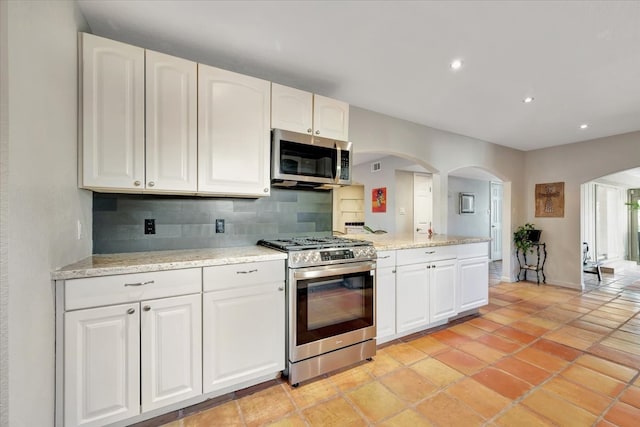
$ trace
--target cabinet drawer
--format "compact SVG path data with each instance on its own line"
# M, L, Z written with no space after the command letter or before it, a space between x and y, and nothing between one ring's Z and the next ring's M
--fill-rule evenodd
M465 258L484 257L488 257L488 242L482 242L478 243L474 243L458 245L456 246L458 251L458 258Z
M155 298L160 298L201 292L202 286L202 273L200 268L187 269L142 273L75 279L65 281L65 309L69 310L144 300Z
M285 278L285 273L284 260L269 261L246 263L207 267L203 268L203 287L204 291L220 290L271 282L284 282Z
M398 250L397 253L397 265L406 265L424 262L428 262L438 260L456 258L457 255L456 246L439 246L437 247L431 247L417 248Z
M377 268L392 267L396 266L396 251L392 250L393 251L377 251L377 261L376 259Z

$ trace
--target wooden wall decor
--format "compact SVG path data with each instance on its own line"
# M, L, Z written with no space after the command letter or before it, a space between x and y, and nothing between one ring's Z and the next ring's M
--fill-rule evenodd
M535 217L564 217L564 182L557 182L555 183L550 183L536 184L535 189Z

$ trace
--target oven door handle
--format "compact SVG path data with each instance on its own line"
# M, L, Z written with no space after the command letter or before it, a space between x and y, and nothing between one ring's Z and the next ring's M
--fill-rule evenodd
M341 265L333 265L317 267L294 269L293 275L294 279L308 279L348 274L371 271L373 275L376 268L376 262L361 262L359 263L353 263Z

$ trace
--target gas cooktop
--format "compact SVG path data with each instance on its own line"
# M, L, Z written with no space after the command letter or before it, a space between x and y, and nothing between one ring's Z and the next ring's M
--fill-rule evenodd
M351 239L332 236L325 237L296 237L280 239L265 239L258 241L259 245L265 246L284 251L292 251L312 249L337 248L342 248L362 246L372 246L371 242L363 240Z

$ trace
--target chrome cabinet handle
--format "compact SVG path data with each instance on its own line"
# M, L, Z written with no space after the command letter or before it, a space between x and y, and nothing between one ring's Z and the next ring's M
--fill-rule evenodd
M390 271L392 272L391 273L395 274L396 272L396 270L394 269Z
M149 187L152 187L156 184L152 181L150 181L148 184Z
M151 309L151 307L147 305L143 307L143 310L146 311L150 311Z
M320 133L319 129L318 131L317 129L315 132L316 135L319 135Z
M436 253L436 251L426 251L425 254L432 254Z
M130 314L130 315L135 313L135 309L133 308L131 308L127 310L127 313Z
M154 282L154 280L150 280L150 281L143 282L131 283L125 283L124 286L141 286L149 284L153 284Z
M263 191L264 193L268 193L269 192L269 188L264 188Z
M308 133L312 133L312 128L308 128L307 131Z
M386 256L379 256L378 259L386 259L391 257L388 255Z
M283 291L284 289L284 287L283 286L279 286L278 289L279 291Z
M244 271L237 271L236 274L248 274L253 273L259 271L256 269L252 269L254 270Z
M135 182L134 180L134 185L136 186L140 186L141 184L141 182L137 180Z

